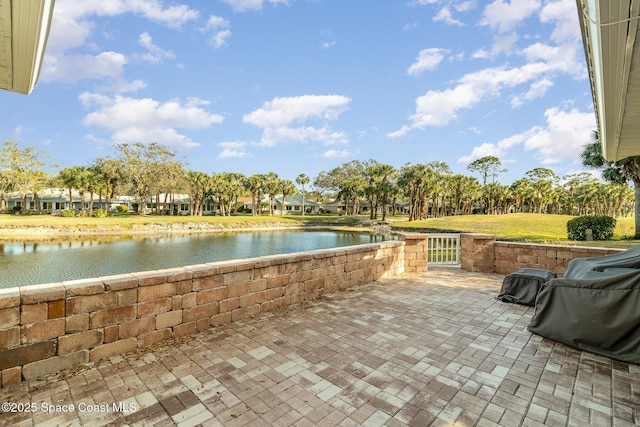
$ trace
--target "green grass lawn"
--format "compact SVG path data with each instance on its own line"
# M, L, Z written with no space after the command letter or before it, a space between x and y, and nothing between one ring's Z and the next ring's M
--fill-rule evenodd
M431 218L426 220L410 222L401 220L392 222L394 228L405 230L416 230L431 231L435 230L446 231L484 233L496 235L499 240L539 243L574 244L604 247L629 247L637 245L640 241L628 239L634 234L634 218L617 218L613 241L581 242L575 242L567 240L567 230L566 225L569 220L576 217L565 215L531 214L509 214L507 215L484 215L456 216L440 218Z

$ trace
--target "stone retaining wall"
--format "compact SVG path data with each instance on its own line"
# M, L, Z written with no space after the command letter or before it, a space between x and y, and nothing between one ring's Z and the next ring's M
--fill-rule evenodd
M622 249L601 248L581 246L553 245L507 242L497 241L494 235L469 233L461 235L461 248L462 268L469 271L509 274L523 268L532 268L549 270L559 275L563 275L570 260L577 258L585 258L619 253Z
M0 383L3 387L123 353L159 342L301 302L314 299L325 293L330 293L404 272L405 249L414 254L425 247L417 237L408 241L394 241L348 247L199 265L162 270L0 290Z

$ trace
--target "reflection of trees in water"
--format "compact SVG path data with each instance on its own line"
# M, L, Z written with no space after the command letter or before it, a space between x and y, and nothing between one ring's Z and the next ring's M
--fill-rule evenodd
M111 236L94 236L90 238L56 237L35 241L0 242L0 269L4 274L0 275L0 287L54 282L127 273L237 259L241 259L370 243L385 240L383 236L366 232L329 231L325 230L239 232L209 233L164 233L156 235Z

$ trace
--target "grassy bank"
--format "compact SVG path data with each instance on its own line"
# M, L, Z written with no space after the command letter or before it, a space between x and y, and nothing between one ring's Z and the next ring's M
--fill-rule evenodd
M628 239L634 234L634 218L618 218L612 241L584 242L575 242L567 240L567 231L566 224L574 216L560 215L534 214L510 214L508 215L485 215L457 216L441 218L432 218L422 221L409 222L400 220L392 223L392 227L405 230L428 231L449 231L483 233L496 235L501 240L540 243L575 244L605 247L619 247L624 248L638 245L640 241Z
M277 225L289 225L293 226L312 225L358 225L362 222L360 218L337 216L324 216L312 215L303 217L290 215L278 216L253 216L249 215L219 216L165 216L126 214L110 216L102 218L86 217L76 217L72 218L48 215L27 215L23 216L0 214L0 229L48 228L54 230L59 230L83 228L89 230L106 230L110 228L126 230L130 230L138 226L157 224L163 225L197 223L213 224L231 228Z

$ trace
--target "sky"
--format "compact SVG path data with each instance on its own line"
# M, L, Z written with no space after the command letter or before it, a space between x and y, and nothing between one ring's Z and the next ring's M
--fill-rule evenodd
M59 168L91 164L96 158L115 155L114 143L155 142L168 146L190 169L205 172L277 173L281 178L294 180L303 171L311 178L349 161L373 159L399 168L408 163L447 162L454 173L474 175L466 166L474 160L487 155L497 156L507 170L497 180L509 185L534 167L548 167L561 177L582 170L579 155L596 125L575 0L82 0L56 0L50 35L37 88L28 96L1 91L0 105L4 113L0 126L0 137L45 151Z

